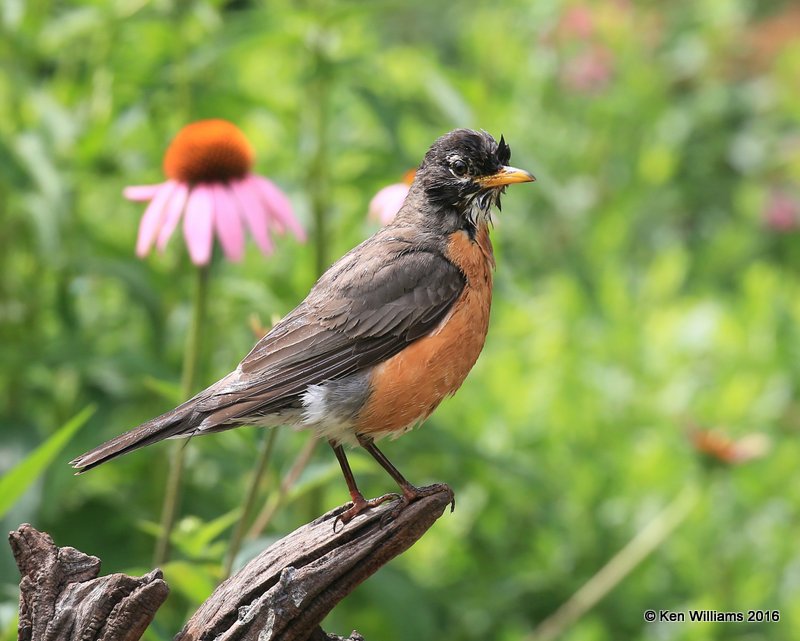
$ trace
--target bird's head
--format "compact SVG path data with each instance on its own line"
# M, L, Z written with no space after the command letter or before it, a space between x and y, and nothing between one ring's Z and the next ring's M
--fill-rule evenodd
M488 220L492 206L500 206L500 197L508 184L535 181L534 175L526 171L509 166L511 151L502 136L498 144L487 132L465 129L456 129L438 139L427 152L417 172L412 190L433 206L433 211L427 213L438 218L445 217L451 219L451 224L461 228L474 229L480 222Z

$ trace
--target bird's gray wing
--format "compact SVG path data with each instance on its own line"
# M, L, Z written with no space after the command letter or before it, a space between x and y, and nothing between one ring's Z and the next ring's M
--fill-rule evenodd
M272 329L242 361L237 372L223 380L210 395L200 401L197 410L208 413L202 430L221 428L229 421L236 422L298 406L307 386L350 375L388 359L412 342L430 332L446 315L462 292L466 282L460 270L435 249L419 247L399 238L376 243L365 243L348 254L323 276L303 303Z

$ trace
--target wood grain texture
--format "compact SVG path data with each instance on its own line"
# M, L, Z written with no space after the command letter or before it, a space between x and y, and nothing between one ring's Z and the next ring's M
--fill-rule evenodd
M454 495L445 485L441 491L412 503L396 515L391 514L398 502L388 502L360 515L344 526L336 519L350 504L339 507L276 542L220 586L177 634L174 641L365 641L356 631L346 638L324 632L318 625L333 607L369 576L420 538L442 514ZM20 573L19 641L136 641L141 638L169 591L159 569L137 578L118 574L99 577L100 560L69 547L58 548L49 535L24 524L8 536Z
M344 527L336 519L349 505L342 506L303 526L263 552L240 571L217 588L176 637L175 641L303 641L317 638L319 624L332 608L357 586L390 560L410 547L442 514L452 499L452 492L443 485L443 491L414 502L392 520L382 523L397 505L395 501L364 512Z
M139 640L169 592L159 569L140 577L130 577L119 573L98 578L101 560L70 547L58 548L48 534L40 532L28 524L23 524L8 536L21 575L18 637L19 641L134 641Z

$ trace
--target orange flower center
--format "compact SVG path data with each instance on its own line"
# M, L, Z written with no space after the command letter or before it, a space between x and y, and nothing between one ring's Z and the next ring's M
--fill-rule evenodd
M182 128L170 144L165 155L163 165L166 176L174 180L191 184L202 182L225 182L232 179L244 177L250 170L253 164L254 152L241 130L228 121L217 119L197 121Z
M413 183L416 173L416 167L405 172L402 182L409 186Z

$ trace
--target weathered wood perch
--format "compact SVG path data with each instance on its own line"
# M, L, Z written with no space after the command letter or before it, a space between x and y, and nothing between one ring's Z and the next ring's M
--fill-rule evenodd
M18 637L19 641L62 641L73 640L134 641L140 638L169 592L159 569L139 578L116 574L98 578L101 560L70 547L58 548L49 535L40 532L25 523L16 531L10 533L9 538L13 553L21 574Z
M454 495L444 484L440 490L409 505L393 519L387 519L397 504L393 500L361 514L344 527L335 520L349 505L342 506L297 529L262 552L236 574L220 585L175 637L175 641L364 641L355 631L348 640L323 632L318 624L355 587L418 540L442 514ZM159 569L139 578L116 574L98 578L101 560L73 549L56 547L50 536L24 524L8 537L21 574L19 641L138 641L169 592Z

